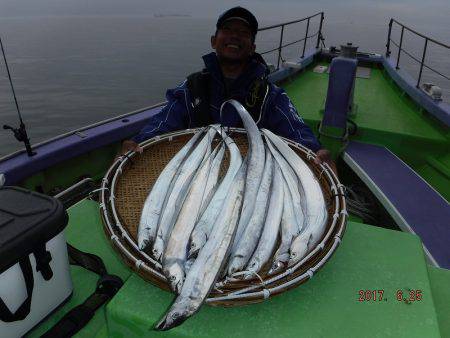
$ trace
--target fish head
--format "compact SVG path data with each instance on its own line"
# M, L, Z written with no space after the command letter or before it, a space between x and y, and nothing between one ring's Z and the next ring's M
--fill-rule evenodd
M243 266L242 261L243 261L240 257L236 256L234 256L228 268L228 275L232 276L233 274L242 270Z
M147 246L148 246L149 242L147 239L139 238L138 239L138 244L139 250L143 251Z
M189 258L193 258L196 257L199 251L199 247L198 247L196 242L192 242L189 248L188 256Z
M177 326L181 324L194 313L195 310L189 306L189 302L188 299L183 299L180 301L176 301L172 306L169 311L161 321L155 326L155 330L161 331L165 331Z
M289 261L288 262L288 266L292 266L297 260L299 255L296 251L292 251L290 255Z
M277 260L272 264L272 265L271 269L268 271L268 275L273 275L281 271L286 265L283 261Z
M196 257L199 251L204 245L206 242L206 236L203 232L199 235L198 234L194 234L193 233L192 238L189 248L188 256L189 258Z
M182 268L177 264L173 264L165 271L169 281L172 291L176 292L180 294L184 279L184 272Z
M248 280L255 276L256 273L261 270L260 261L257 259L253 259L249 264L247 268L248 272L244 277L244 279Z
M289 267L295 264L301 260L302 258L306 256L308 249L308 245L310 237L307 233L305 236L301 235L296 238L293 242L290 249L290 255L289 259L288 264Z
M161 331L165 331L170 329L181 324L182 323L186 320L187 316L182 313L175 310L171 310L155 327L155 330Z

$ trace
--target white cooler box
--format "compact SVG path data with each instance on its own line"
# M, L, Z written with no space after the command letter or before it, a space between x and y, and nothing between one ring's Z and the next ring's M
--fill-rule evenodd
M61 203L57 200L51 197L15 187L2 187L0 191L0 338L22 337L71 296L73 288L70 276L67 248L63 229L67 226L68 216Z

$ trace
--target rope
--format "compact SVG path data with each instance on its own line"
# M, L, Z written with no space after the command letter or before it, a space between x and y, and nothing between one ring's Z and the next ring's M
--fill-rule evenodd
M365 221L370 222L376 222L376 213L374 212L377 208L374 202L366 201L366 199L371 199L364 196L365 192L361 191L358 193L354 191L354 188L346 187L346 199L348 207L348 212L349 212L361 218Z
M232 274L231 277L238 277L244 275L245 277L243 278L249 277L247 276L255 275L260 281L263 286L265 286L265 283L263 279L257 272L250 270L247 270L238 272Z

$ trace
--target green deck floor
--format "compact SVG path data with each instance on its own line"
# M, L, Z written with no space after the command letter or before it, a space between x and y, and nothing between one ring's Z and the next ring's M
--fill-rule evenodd
M79 248L102 256L109 271L119 275L126 281L124 286L106 308L102 308L91 323L76 336L81 337L155 337L159 336L176 337L303 337L439 337L440 333L427 268L419 239L413 235L374 227L357 223L349 222L342 244L328 263L306 284L260 304L234 308L218 308L204 306L199 313L174 330L161 333L149 329L163 315L173 298L172 294L161 290L144 281L124 266L110 246L103 231L97 203L86 199L69 210L70 219L67 231L68 242ZM75 289L72 299L52 317L31 333L31 337L38 337L70 308L82 302L95 288L96 275L76 267L71 268ZM422 289L423 300L409 303L396 301L396 290ZM359 290L384 290L384 301L358 302ZM440 273L433 288L438 288L445 276ZM445 312L440 314L441 318L445 318Z

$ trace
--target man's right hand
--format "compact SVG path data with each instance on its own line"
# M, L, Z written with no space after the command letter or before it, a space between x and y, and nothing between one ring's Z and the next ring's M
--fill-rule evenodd
M133 152L141 153L143 152L143 148L139 146L139 144L132 140L126 140L122 142L122 146L120 151L116 157L116 159L121 156L125 154L130 151L135 151Z

